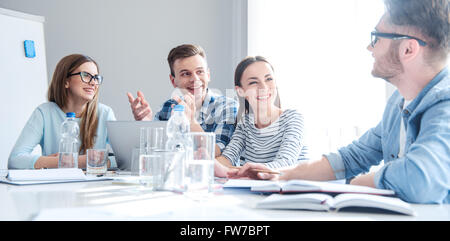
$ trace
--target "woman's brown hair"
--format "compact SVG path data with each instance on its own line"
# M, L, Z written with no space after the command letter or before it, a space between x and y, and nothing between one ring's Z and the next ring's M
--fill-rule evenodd
M245 58L237 65L235 72L234 81L234 85L237 86L241 87L241 79L244 72L247 68L249 66L254 63L259 62L264 62L266 63L274 70L273 66L269 63L267 59L261 56L249 56ZM236 125L240 119L241 118L242 118L244 114L248 114L249 112L250 106L248 102L245 98L241 97L239 97L239 108L236 120ZM281 108L280 100L278 92L278 88L277 91L277 95L275 101L275 105L280 108Z
M56 103L62 110L67 105L68 97L68 90L65 86L67 81L69 81L68 75L77 69L81 65L87 62L91 62L95 64L98 71L98 65L93 59L88 56L79 54L72 54L61 59L56 66L48 92L48 101ZM94 146L98 123L97 111L98 103L98 89L97 92L92 99L86 105L81 115L80 126L80 137L81 143L79 151L82 154Z

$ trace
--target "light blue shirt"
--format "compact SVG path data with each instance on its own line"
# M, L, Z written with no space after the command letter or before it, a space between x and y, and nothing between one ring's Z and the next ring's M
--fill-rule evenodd
M45 156L52 154L58 153L59 149L59 143L61 135L60 130L62 122L66 119L66 115L55 102L48 102L42 104L35 109L22 131L11 152L8 162L8 169L33 169L36 161L41 155L32 154L33 149L38 145L40 145L42 149L42 155ZM107 121L116 120L115 116L111 108L100 103L98 105L98 124L95 142L93 149L105 149L109 143L107 132L106 123ZM111 167L117 167L114 158L110 158L111 162ZM76 118L79 124L80 119Z
M376 127L369 130L358 140L334 153L326 155L333 169L337 179L350 178L362 173L367 172L372 165L377 165L384 159L385 165L375 173L374 182L377 188L393 190L403 200L414 203L450 203L450 78L447 67L436 76L429 83L403 111L404 98L396 91L389 100L385 109L382 120ZM403 121L406 131L406 140L404 156L398 158L399 146L400 121Z

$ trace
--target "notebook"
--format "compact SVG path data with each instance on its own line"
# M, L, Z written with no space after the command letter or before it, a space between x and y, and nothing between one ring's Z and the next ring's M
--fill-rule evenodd
M261 180L241 179L230 179L225 183L223 184L223 188L242 189L246 189L250 190L253 187L264 185L268 185L272 183L273 183L273 181Z
M415 216L415 213L410 204L407 203L398 198L377 195L348 193L338 195L333 198L331 195L320 193L309 193L307 194L273 194L257 203L256 207L266 209L298 209L324 211L338 211L343 210L352 211L375 212L401 214Z
M100 181L110 180L114 180L109 177L86 176L81 169L73 168L60 168L58 169L48 169L26 170L9 170L7 176L1 179L0 183L5 183L15 185L21 185L44 184L56 183L77 182Z
M363 186L352 185L334 182L300 180L280 181L267 181L253 180L231 179L222 187L227 188L239 188L243 189L247 188L254 192L273 193L294 193L315 192L339 194L340 193L358 193L373 194L391 196L395 195L395 192L391 190L380 189Z

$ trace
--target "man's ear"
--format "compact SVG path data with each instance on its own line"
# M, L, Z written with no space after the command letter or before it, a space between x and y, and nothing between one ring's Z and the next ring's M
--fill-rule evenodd
M173 76L170 74L169 73L169 77L174 88L177 88L177 85L176 85L174 76Z
M399 49L399 53L400 59L406 62L410 61L415 59L419 53L421 49L419 44L417 40L411 39L406 40L408 41L403 41L403 44L402 42Z
M207 70L208 82L210 81L210 76L211 78L210 73L210 69L208 68Z

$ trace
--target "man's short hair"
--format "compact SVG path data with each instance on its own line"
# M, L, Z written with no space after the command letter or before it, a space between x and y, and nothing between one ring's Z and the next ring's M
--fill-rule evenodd
M201 56L206 60L206 56L204 51L202 47L197 45L189 44L184 44L174 48L170 51L168 56L167 59L170 69L171 75L175 76L174 70L173 67L174 62L178 59L181 59L197 55L197 54Z
M450 27L449 18L449 5L448 0L384 0L390 23L400 26L409 27L416 31L425 38L425 40L430 48L433 56L435 56L430 58L437 58L441 60L446 60L449 49L449 31Z

